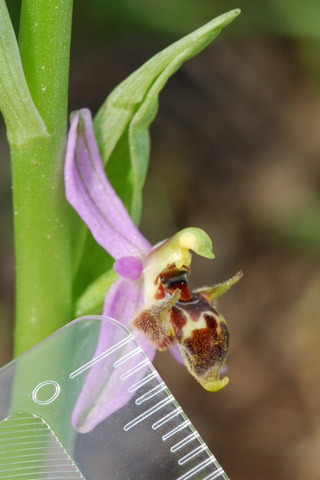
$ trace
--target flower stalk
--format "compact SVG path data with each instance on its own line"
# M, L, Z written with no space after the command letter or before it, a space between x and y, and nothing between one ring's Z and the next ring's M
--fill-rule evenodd
M22 5L19 44L25 80L22 71L17 89L21 92L21 86L28 85L25 89L31 109L38 113L39 125L30 132L30 120L27 112L19 112L20 129L11 128L4 106L3 111L7 124L12 163L16 275L16 299L15 356L20 354L68 322L71 317L71 293L70 248L68 206L65 199L63 181L63 165L66 136L69 57L71 29L72 0L23 0ZM19 60L19 49L15 46L16 56ZM11 69L16 69L15 65L11 62ZM10 100L14 95L9 92Z

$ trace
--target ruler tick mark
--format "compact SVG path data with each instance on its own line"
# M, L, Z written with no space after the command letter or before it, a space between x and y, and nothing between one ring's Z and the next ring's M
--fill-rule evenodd
M139 405L143 403L153 397L157 395L167 388L164 382L161 382L161 383L144 394L137 399L135 401L136 405Z
M141 347L139 347L128 353L113 363L113 367L116 368L123 364L127 361L132 358L138 354L142 352L142 351Z
M134 339L134 338L131 334L100 354L95 357L91 360L75 370L69 374L69 378L72 379L81 374L85 371L93 366L111 354L120 348L124 346Z
M204 478L203 480L213 480L220 476L221 475L223 475L225 473L223 469L221 468L223 467L219 467L216 471L209 475Z
M125 380L143 368L148 366L151 363L147 357L146 359L136 365L124 373L120 375L120 378L122 381Z
M162 436L162 440L165 441L172 436L178 432L182 430L188 426L191 425L191 421L189 420L187 420L181 424L170 431L166 434Z
M129 387L128 391L131 393L143 386L150 381L155 378L159 376L158 372L156 370L145 377L141 380L137 382L130 387Z
M152 429L155 430L159 428L166 423L182 412L182 408L180 407L179 407L173 411L160 419L152 425Z
M126 431L130 430L133 427L163 407L173 401L174 401L174 399L173 395L171 395L166 398L162 400L146 411L142 414L137 417L126 424L123 428Z
M181 465L185 464L186 463L194 457L206 449L207 449L207 446L204 444L202 444L181 458L179 459L178 464Z
M196 474L205 468L212 463L216 462L215 461L215 457L214 456L210 456L210 457L193 468L187 472L183 475L178 478L177 480L188 480L188 479L193 477Z
M190 442L196 439L200 436L198 432L194 432L183 439L171 447L170 450L173 453L180 449Z

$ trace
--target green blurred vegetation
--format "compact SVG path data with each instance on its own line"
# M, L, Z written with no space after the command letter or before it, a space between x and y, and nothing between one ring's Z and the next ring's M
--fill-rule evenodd
M117 32L140 31L162 34L181 35L192 30L216 16L226 11L240 7L243 13L242 19L229 35L235 35L235 33L244 33L248 34L266 32L298 38L320 40L319 26L320 4L318 0L262 0L258 1L246 0L163 0L156 1L144 0L92 0L88 2L84 0L75 0L74 5L74 42L84 42L94 34L96 38L100 35L111 35ZM7 0L8 7L15 25L17 27L21 0Z

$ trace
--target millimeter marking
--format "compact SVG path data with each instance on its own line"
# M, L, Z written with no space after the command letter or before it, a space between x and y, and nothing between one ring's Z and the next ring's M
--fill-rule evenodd
M55 443L55 440L37 440L33 441L28 441L11 443L10 445L10 449L13 446L25 445L34 444L32 443L38 444ZM10 450L13 451L19 451L22 449L13 449L15 450ZM4 448L8 445L1 445L1 448ZM38 438L38 437L39 436L35 437Z
M123 364L124 363L138 354L142 352L142 351L141 347L137 347L137 348L125 355L113 363L113 367L116 368Z
M38 450L40 450L39 452L26 454L18 455L10 455L6 457L5 456L1 456L1 460L4 459L10 459L26 457L36 457L41 456L43 449L39 447ZM46 452L46 456L51 455L56 455L61 452L60 451L56 452ZM49 461L55 460L54 458L50 458ZM31 449L27 449L28 451ZM55 447L58 448L60 447ZM60 456L59 459L61 458ZM5 453L7 453L6 451Z
M19 433L28 433L30 432L30 429L26 429L16 430L16 429L12 432L8 431L4 432L0 432L0 435L14 434ZM33 432L42 431L43 433L44 429L42 428L34 428L31 430L32 434ZM42 425L38 423L37 423L36 425ZM31 424L30 424L30 425L34 426ZM11 426L10 426L11 428L13 427ZM1 437L0 439L1 441Z
M147 358L146 358L141 362L139 363L135 366L128 370L124 373L120 375L120 378L122 381L125 380L143 368L148 366L151 363L149 359Z
M69 459L67 456L64 461L59 455L57 458L50 458L50 460L46 460L50 462L55 462L57 461L62 462L63 461L67 463L61 463L59 464L55 463L52 465L48 465L49 467L52 466L57 467L55 466L62 467L66 466L68 467L70 466ZM40 459L41 461L41 453L37 456L39 457L32 460L24 460L23 463L26 464L33 464ZM17 465L21 465L21 461L14 461L12 462L6 462L5 464L6 466ZM11 457L3 457L0 459L11 459ZM22 468L17 468L19 469L23 469L24 467L20 467ZM27 468L34 468L32 467L25 467Z
M155 430L159 428L166 423L182 412L182 408L180 407L179 407L173 411L160 419L152 425L152 429Z
M36 422L26 423L21 423L17 425L22 426L30 426L39 425L43 425L43 424L40 420L39 422L35 421ZM7 430L8 429L12 428L15 429L16 427L16 425L1 425L0 423L0 431L2 428ZM6 420L5 420L1 423L5 423Z
M44 434L28 435L19 436L19 439L36 438L42 437L46 437L48 436L47 433L42 433ZM14 440L15 440L16 437L9 437L11 436L7 437L1 438L1 441Z
M178 464L181 465L182 465L186 463L194 457L203 451L207 449L207 447L205 444L201 444L203 445L200 445L196 448L187 454L183 457L179 459Z
M187 420L181 424L170 431L166 434L162 436L162 440L165 441L176 433L182 430L188 426L191 425L191 421L189 420Z
M72 379L81 374L85 371L105 358L134 339L134 338L131 334L100 354L95 357L91 360L80 367L69 374L69 378Z
M202 470L212 463L216 462L215 461L215 457L213 455L206 460L199 464L195 467L191 469L191 470L180 477L176 480L187 480L192 477L200 471Z
M171 447L170 450L173 453L180 449L193 440L199 437L200 436L198 432L194 432L183 439Z
M135 400L136 405L140 405L141 404L153 397L159 394L159 393L167 388L165 383L163 382L161 382L161 383L144 394Z
M12 450L11 448L12 444L8 447L10 448L10 452L15 452L28 451L31 449L27 448L21 448ZM54 449L61 448L58 446L49 446L49 444L46 448L46 450L49 449ZM43 447L32 447L34 451L35 450L43 450ZM3 450L1 452L0 450L0 454L7 453L7 451ZM25 442L22 444L36 443L38 442ZM1 448L6 447L6 445L2 446L1 447ZM50 453L53 454L57 452L55 452ZM26 456L24 455L18 455L21 456ZM53 442L52 440L51 443ZM49 454L48 452L47 454Z
M166 398L156 404L151 408L146 411L145 412L129 422L122 428L126 431L127 431L148 417L171 402L175 400L172 394Z
M159 374L156 370L145 377L141 380L137 382L127 389L131 393L143 386L150 381L155 378L159 376Z
M19 417L21 416L17 417L17 418L13 420L13 422L16 421L31 419L29 417L25 416L23 416ZM8 422L8 420L6 417L5 419L0 422L2 423L4 422ZM0 427L2 427L2 426L0 423Z
M54 473L61 473L66 474L70 473L72 474L73 472L69 470L55 470ZM32 472L29 473L35 475L43 474L47 474L49 472L45 471L38 471L34 473ZM17 470L27 470L34 469L34 467L23 467L16 469ZM10 476L9 478L21 476L25 476L25 474L23 473L21 474L10 474ZM6 470L2 470L1 473L4 472L11 472L12 470L13 469L8 469ZM72 478L82 478L80 475L82 474L78 474L78 476ZM48 468L46 467L42 467L43 469ZM57 467L60 467L60 465L57 465ZM62 478L60 477L54 477L57 478ZM1 478L6 478L4 477L0 477ZM64 467L64 465L61 466Z
M219 467L216 471L211 474L203 479L204 480L213 480L215 479L221 475L225 473L223 469L221 468L223 467Z
M14 478L29 478L41 480L48 479L56 479L75 478L84 480L84 478L48 424L42 418L32 414L24 418L19 416L19 414L14 414L1 421L1 428L17 427L15 432L10 431L10 437L5 445L1 445L0 452L0 479L4 480ZM21 424L28 423L32 424L32 418L36 427L30 430L30 435L27 436L24 429L19 428ZM42 423L42 429L39 429L39 419Z

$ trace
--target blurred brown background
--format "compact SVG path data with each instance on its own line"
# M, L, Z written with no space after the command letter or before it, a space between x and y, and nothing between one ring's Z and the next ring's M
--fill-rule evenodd
M213 240L216 259L211 261L194 258L191 282L194 287L221 282L242 268L245 278L219 301L219 308L228 321L231 332L231 346L228 362L229 386L218 393L206 393L169 354L157 354L156 367L232 480L295 480L320 478L319 448L320 310L320 127L319 74L320 4L311 0L305 2L287 1L238 2L173 0L161 2L94 0L88 13L85 1L79 1L75 7L75 26L71 68L70 110L86 106L95 112L113 87L152 55L185 33L229 8L242 7L243 14L217 40L195 59L189 62L171 79L160 97L159 113L151 129L152 149L149 173L145 189L142 232L154 243L187 226L198 226L206 230ZM0 198L2 234L0 238L1 284L0 309L0 365L10 360L13 316L13 263L10 173L5 133L2 125L0 144ZM17 20L18 1L10 5Z

